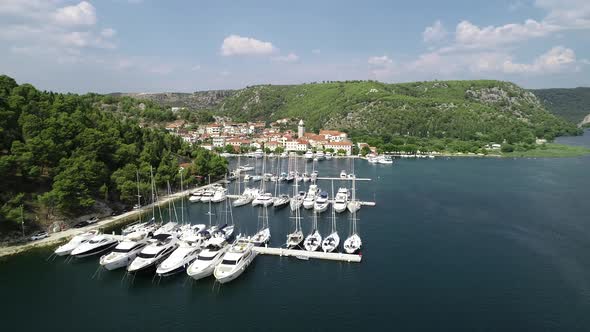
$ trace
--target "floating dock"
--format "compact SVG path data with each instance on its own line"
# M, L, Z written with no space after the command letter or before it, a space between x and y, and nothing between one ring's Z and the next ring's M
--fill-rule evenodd
M353 254L335 253L330 253L315 251L300 250L280 248L262 247L254 247L254 251L264 255L289 256L295 257L303 259L310 259L308 258L316 259L331 260L335 261L350 262L361 263L362 255Z

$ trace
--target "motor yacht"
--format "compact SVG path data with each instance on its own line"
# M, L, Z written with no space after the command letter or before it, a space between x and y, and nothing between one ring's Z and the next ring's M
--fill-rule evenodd
M225 201L227 196L227 189L222 187L221 187L217 189L214 194L211 198L211 202L213 203L217 203Z
M377 161L380 164L393 164L393 161L391 156L385 155L383 155L379 157Z
M348 203L349 199L349 192L347 188L339 188L337 193L334 199L334 204L333 202L335 212L340 213L344 212L347 208Z
M263 178L263 176L261 175L255 175L251 177L252 181L257 182L261 181Z
M325 157L326 160L331 160L333 156L334 155L330 152L326 152Z
M273 204L273 198L271 193L261 193L263 194L259 194L252 202L252 205L255 206L261 205L265 207L269 206L269 205Z
M156 270L156 275L164 277L169 276L184 271L197 257L201 250L201 244L196 236L194 237L188 237L183 240L179 241L179 246L165 259L159 264Z
M262 149L257 149L254 153L254 157L257 159L259 159L263 157L264 155L264 151L263 153Z
M76 235L67 243L58 247L54 252L57 256L63 256L70 255L71 252L82 244L88 241L92 238L98 235L98 230L91 230L91 231L80 233Z
M244 239L238 239L224 255L220 264L215 267L214 271L214 275L218 282L223 284L231 281L240 276L251 263L257 255L257 252L253 250L254 245L250 242Z
M323 151L318 151L318 153L317 151L315 155L317 159L317 160L322 161L320 160L324 160L325 155Z
M309 161L313 160L314 156L314 153L312 151L308 150L304 155L304 158L308 161Z
M205 242L203 250L198 254L196 259L191 263L187 269L187 275L194 279L197 280L210 276L213 272L216 265L220 263L225 253L229 248L227 241L223 238L212 238Z
M71 251L70 255L75 257L80 258L86 257L102 253L116 246L119 242L118 237L113 235L103 234L97 234L91 238L87 241L81 244Z
M211 187L210 187L203 191L203 192L201 196L200 201L206 203L210 202L217 190L215 188Z
M148 244L127 267L127 272L135 273L156 267L159 263L168 257L178 246L178 237L174 234L163 233L155 235L150 240Z
M317 185L313 184L309 186L308 191L303 201L303 207L306 209L312 209L314 206L316 198L320 191Z
M253 166L251 166L248 164L240 166L238 168L239 173L240 172L246 172L254 170L256 168Z
M259 189L255 188L246 188L244 191L232 204L235 207L237 207L249 204L259 195Z
M125 236L124 240L119 243L111 252L101 257L99 261L100 265L108 270L114 270L120 268L127 267L149 243L150 238L148 232L144 231L136 231Z
M329 205L328 193L326 192L321 192L319 196L317 197L313 207L315 212L320 213L326 211Z

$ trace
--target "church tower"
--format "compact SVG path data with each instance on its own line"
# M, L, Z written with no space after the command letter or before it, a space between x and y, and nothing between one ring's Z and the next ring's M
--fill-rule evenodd
M300 120L298 126L298 138L300 138L304 137L305 129L304 123L303 120Z

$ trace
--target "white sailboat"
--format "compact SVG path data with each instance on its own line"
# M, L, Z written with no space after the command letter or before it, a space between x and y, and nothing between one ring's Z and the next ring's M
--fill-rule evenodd
M317 214L315 211L313 214L313 219L312 230L310 234L305 238L304 242L304 246L305 250L310 251L316 251L321 246L322 240L321 234L319 232L317 222Z
M352 177L352 191L351 189L352 195L352 199L348 202L347 207L348 211L352 213L357 212L361 207L360 201L356 200L356 177ZM354 172L354 160L352 160L352 166Z
M269 226L268 217L268 208L264 205L258 218L261 220L261 227L259 231L251 238L251 242L256 246L263 246L267 244L270 240L271 235Z
M290 203L290 197L286 194L281 194L280 191L280 184L277 180L275 183L275 194L274 192L275 197L273 200L273 207L277 208L281 208L286 206L286 205ZM281 160L280 158L277 158L277 173L280 169L279 164Z
M357 224L356 211L353 211L351 217L350 232L349 236L345 241L343 246L346 253L351 254L357 253L361 248L362 244L362 240L358 234L357 228Z
M291 217L294 221L295 228L293 232L287 235L287 240L286 244L287 248L294 248L300 246L304 238L301 225L300 209L298 207L295 211L295 217ZM298 192L298 183L299 182L295 181L294 189L294 193Z
M340 240L339 236L337 232L336 221L336 216L334 208L332 208L332 215L331 234L326 237L322 243L322 250L325 252L332 252L337 249L338 246L340 242ZM333 191L333 182L332 184L332 193Z

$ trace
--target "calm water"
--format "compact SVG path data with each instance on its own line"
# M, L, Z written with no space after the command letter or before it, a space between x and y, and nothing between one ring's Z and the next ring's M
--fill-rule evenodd
M357 176L374 178L372 182L358 184L360 199L377 201L377 207L361 209L359 227L365 244L362 264L353 264L259 256L245 274L231 284L215 287L212 279L191 284L182 275L153 284L150 277L137 277L133 283L123 279L123 271L106 272L92 279L98 264L96 258L69 263L57 258L52 264L45 261L48 252L29 253L0 263L1 326L3 330L61 330L65 331L140 330L144 331L169 330L321 331L338 329L344 331L381 327L388 330L415 331L590 331L590 202L590 157L563 159L466 159L400 160L393 166L371 165L359 160L355 165ZM272 242L275 246L283 243L290 224L288 209L271 213ZM250 207L233 209L242 232L252 233L257 227L257 210ZM337 175L341 169L349 169L348 160L333 160L319 163L320 173ZM206 205L192 204L189 217L203 223ZM348 215L342 214L337 221L341 238L348 234ZM562 139L569 143L590 146L590 136L588 132L584 137ZM329 222L327 212L320 220L321 233L328 234ZM309 213L304 213L304 229L307 234L310 227ZM330 190L330 182L324 182L320 187Z

